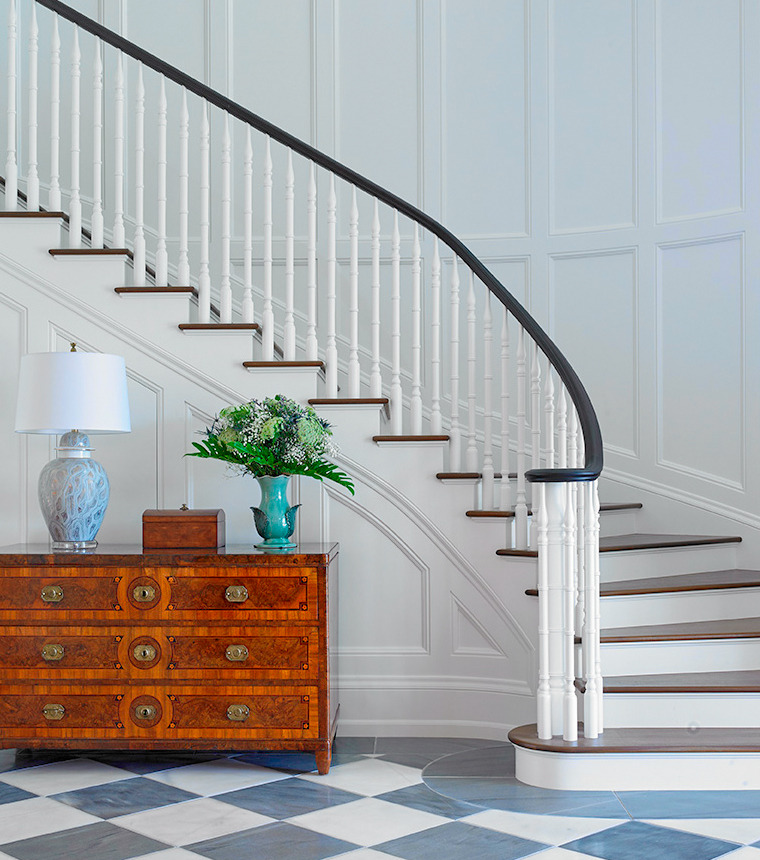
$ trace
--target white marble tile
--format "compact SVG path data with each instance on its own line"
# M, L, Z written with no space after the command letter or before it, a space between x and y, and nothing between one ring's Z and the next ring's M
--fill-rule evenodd
M492 809L484 811L459 819L463 822L551 845L560 845L624 823L629 819L611 819L581 818L526 814Z
M199 856L195 853L187 851L181 848L173 848L132 858L129 860L199 860ZM3 860L3 855L0 855L0 860Z
M572 851L559 847L553 847L543 851L530 855L531 860L599 860L599 858L582 852Z
M721 855L720 860L760 860L760 849L753 847L743 846L734 851Z
M174 846L184 845L271 823L276 820L269 817L208 798L202 798L172 805L112 818L111 823Z
M379 759L365 759L332 768L327 775L309 774L299 775L299 778L316 782L367 796L372 796L399 789L422 782L421 770Z
M339 855L340 860L397 860L399 859L383 852L368 848L361 849ZM1 855L0 860L4 860ZM139 857L135 860L141 860Z
M43 796L66 792L136 777L136 775L119 768L87 759L81 758L41 765L4 773L2 778L4 782Z
M700 835L746 845L760 841L760 809L758 809L758 818L724 819L656 819L646 820L646 823L656 826L667 827Z
M0 844L21 840L94 823L101 819L49 798L39 797L0 805Z
M229 759L221 759L145 774L147 778L204 796L209 796L238 789L283 779L290 775L271 769Z
M335 838L367 846L398 838L451 822L447 818L374 798L359 800L289 818L288 823L304 827Z

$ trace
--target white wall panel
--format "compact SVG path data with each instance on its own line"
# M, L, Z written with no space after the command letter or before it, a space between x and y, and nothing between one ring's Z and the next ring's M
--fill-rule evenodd
M663 221L700 217L738 210L743 207L743 21L744 15L743 0L692 0L686 5L678 0L657 0L656 69L658 220Z
M744 416L743 241L740 235L663 246L659 248L658 273L658 459L661 464L738 488L744 485Z
M636 52L635 1L610 3L606 0L585 0L573 3L551 1L549 12L549 74L550 226L553 233L632 226L636 219L635 189L636 185L636 85L634 70Z
M634 457L638 449L637 306L637 270L635 249L626 248L615 251L554 256L550 262L550 303L551 334L580 376L596 408L606 447Z

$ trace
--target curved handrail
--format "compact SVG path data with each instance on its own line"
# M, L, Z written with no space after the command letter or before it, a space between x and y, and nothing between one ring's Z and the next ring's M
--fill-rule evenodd
M232 116L253 127L413 220L436 236L455 253L509 311L528 333L547 358L562 380L577 411L585 446L585 464L583 468L547 469L534 469L526 472L526 479L532 482L571 482L595 480L603 469L603 444L597 417L585 388L574 370L562 353L537 322L472 252L455 236L437 221L411 204L358 173L248 110L159 58L58 0L34 0L39 4L56 13Z

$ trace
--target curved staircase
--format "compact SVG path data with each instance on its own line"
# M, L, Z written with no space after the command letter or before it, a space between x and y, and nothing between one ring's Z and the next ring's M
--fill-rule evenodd
M26 0L25 8L45 7L95 38L95 101L105 86L97 58L106 47L116 62L116 105L124 103L123 63L131 56L139 62L135 134L138 153L145 116L144 74L153 71L159 80L158 219L155 254L145 253L144 176L137 170L132 250L125 246L123 202L116 193L112 212L93 186L91 229L81 228L81 189L72 182L65 214L54 181L48 182L50 212L40 208L36 137L27 137L27 172L17 176L16 127L9 128L4 212L0 213L0 252L8 266L75 313L85 313L222 396L263 396L277 389L341 420L336 432L345 464L386 497L395 492L449 554L469 560L471 583L538 655L538 723L512 729L519 779L545 787L598 789L760 787L760 571L736 569L738 536L635 533L639 502L597 502L597 481L602 465L601 436L589 398L572 368L541 328L467 248L422 212L55 0ZM180 148L179 259L168 266L166 240L166 94L168 84L181 87L181 141L187 141L187 94L201 99L200 239L196 273L189 275L187 149ZM242 283L231 274L230 121L245 128ZM306 297L298 306L294 289L294 156L307 160L296 168L307 181ZM210 242L209 108L222 117L221 230ZM261 284L254 282L251 131L263 136ZM285 189L282 279L273 267L273 169L270 140L280 143ZM370 216L369 324L360 328L359 216ZM342 303L338 300L338 192L349 214ZM14 122L18 9L10 0L9 120ZM37 24L30 17L30 87L37 105ZM116 182L123 181L123 130L115 120ZM79 36L72 41L72 85L80 96ZM402 261L409 274L403 289L411 292L408 318L402 319ZM316 243L318 205L326 197L324 236ZM93 222L112 217L111 248ZM53 73L61 61L57 22L51 44ZM460 523L450 535L436 529L442 505L449 523ZM381 294L390 289L390 321L380 319ZM442 314L444 275L448 281L449 316ZM72 176L78 181L79 153L72 145ZM389 235L381 234L378 201L382 209ZM218 289L212 289L210 271L221 271ZM381 275L381 243L389 265ZM537 588L515 588L538 578Z

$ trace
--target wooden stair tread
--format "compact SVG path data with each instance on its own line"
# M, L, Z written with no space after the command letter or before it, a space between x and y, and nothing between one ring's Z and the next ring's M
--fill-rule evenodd
M450 436L441 434L439 435L377 435L372 437L374 442L392 443L393 442L444 442L449 441Z
M52 256L125 256L132 258L132 252L126 248L51 248L48 253Z
M735 638L760 638L760 617L736 618L636 626L602 629L601 634L601 642L644 642L705 640Z
M440 480L477 480L482 479L482 473L478 472L440 472L436 474L436 478ZM517 477L517 473L508 473L508 480L515 480ZM499 472L494 473L494 478L501 481L503 474Z
M182 331L196 332L199 331L239 331L241 332L250 331L254 332L259 330L259 325L255 323L182 323L177 326Z
M66 217L66 214L62 211L27 211L4 211L0 212L0 218L56 218L60 219Z
M245 361L241 364L246 368L261 369L298 368L308 368L315 367L320 369L324 369L324 363L321 361Z
M604 678L604 693L751 693L760 692L760 669L754 670L719 671L687 673L655 674L628 676L613 676Z
M466 516L473 518L511 518L515 516L514 509L504 511L500 510L471 510L466 512ZM605 503L600 505L600 513L626 510L639 509L642 507L642 503ZM532 515L532 511L529 507L527 515Z
M615 552L686 547L724 544L741 542L741 536L718 536L670 534L628 534L600 538L600 552ZM508 548L496 550L496 555L522 557L536 557L538 553L534 550L520 550Z
M118 294L133 294L137 295L144 294L172 294L183 293L192 294L196 291L190 286L121 286L113 289Z
M756 727L728 728L724 727L691 729L687 728L607 728L598 738L590 739L581 737L576 741L566 741L559 737L543 740L538 738L535 724L515 727L508 733L509 740L518 746L539 751L566 753L635 753L639 752L658 753L696 753L700 752L733 753L741 752L760 753L760 733Z

